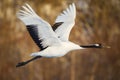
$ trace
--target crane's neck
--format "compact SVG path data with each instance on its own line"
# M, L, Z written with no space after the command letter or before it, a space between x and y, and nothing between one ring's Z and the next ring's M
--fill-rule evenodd
M68 43L64 42L63 44L66 49L67 52L74 50L84 49L91 48L100 48L105 47L100 44L95 44L83 45L78 45L72 42L66 42Z
M83 45L79 45L73 44L75 45L71 48L74 50L84 49L93 48L102 48L105 47L100 44L93 44Z
M88 45L80 45L80 47L85 48L100 48L104 47L100 44L90 44Z

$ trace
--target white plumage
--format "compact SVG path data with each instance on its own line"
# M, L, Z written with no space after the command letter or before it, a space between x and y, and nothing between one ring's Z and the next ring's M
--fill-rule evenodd
M34 29L36 29L35 32L39 31L38 32L38 34L36 32L36 36L37 34L39 38L39 40L42 40L41 45L42 43L43 48L48 47L46 46L50 46L54 44L59 44L60 42L60 41L57 37L55 33L53 31L49 23L48 23L38 16L32 9L28 4L25 4L25 6L21 7L25 10L20 10L17 14L18 18L22 21L23 21L23 22L26 26L31 25L27 28L30 28L30 26L34 26Z
M59 35L61 39L61 40L66 41L68 41L69 35L71 30L75 23L76 11L74 3L70 5L68 9L67 7L67 9L63 11L64 12L60 14L57 18L55 22L55 23L62 22L64 23L58 27L55 31L55 33ZM64 34L64 35L63 36L63 34Z
M58 57L63 56L69 52L73 50L79 49L90 48L101 48L101 45L100 44L94 45L95 44L89 45L80 45L80 46L76 44L69 41L68 38L69 40L69 35L71 30L75 23L76 11L75 5L73 2L67 9L62 12L64 13L62 13L56 18L55 23L53 26L53 30L50 24L42 19L42 18L37 15L31 7L27 4L23 5L21 10L19 10L18 14L17 12L17 17L26 25L27 29L29 32L31 36L35 42L41 49L41 51L39 52L32 53L31 56L37 57L35 56L50 57ZM31 61L31 60L25 63L25 64ZM20 65L24 63L19 63L21 64L17 64Z
M59 15L55 21L55 23L63 22L55 31L55 33L52 29L52 28L49 23L45 21L36 14L31 7L27 4L26 3L23 7L22 5L22 10L20 10L17 14L18 18L22 21L23 21L24 24L30 28L30 26L34 26L32 27L37 30L34 31L38 33L35 34L38 35L39 39L40 41L41 39L41 43L38 44L41 44L43 48L47 48L39 52L32 53L31 56L35 56L52 57L57 57L65 55L65 54L71 50L76 49L81 49L80 46L77 45L73 43L68 41L69 35L72 28L75 22L74 23L76 15L76 11L74 3L72 4L64 11ZM72 49L69 48L72 47ZM72 46L69 45L74 45Z

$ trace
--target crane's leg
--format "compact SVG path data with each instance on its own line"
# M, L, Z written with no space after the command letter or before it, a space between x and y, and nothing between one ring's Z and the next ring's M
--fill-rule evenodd
M43 56L35 56L37 57L33 57L32 59L22 62L18 63L16 66L16 67L20 67L25 65L32 61L42 57Z

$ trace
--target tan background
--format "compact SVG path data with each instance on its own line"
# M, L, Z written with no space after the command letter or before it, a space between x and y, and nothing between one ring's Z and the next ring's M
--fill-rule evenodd
M120 80L120 26L120 0L0 0L0 80ZM109 49L89 49L83 50L73 51L63 57L59 58L43 58L35 61L23 67L17 68L15 67L18 62L26 60L32 58L28 55L33 52L37 52L39 50L38 48L29 35L26 29L24 24L19 20L16 17L16 12L19 10L20 6L24 5L24 3L29 3L32 7L38 14L40 16L47 21L48 21L52 26L58 14L59 15L61 11L67 8L70 3L72 3L74 1L77 7L77 12L76 23L73 29L70 36L70 40L74 42L79 44L100 43L111 46L111 48Z

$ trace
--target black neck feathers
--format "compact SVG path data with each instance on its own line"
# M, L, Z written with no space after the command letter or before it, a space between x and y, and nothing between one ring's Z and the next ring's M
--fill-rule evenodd
M102 45L100 44L90 44L88 45L80 45L80 47L85 48L102 48Z

